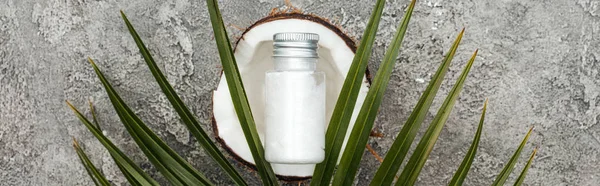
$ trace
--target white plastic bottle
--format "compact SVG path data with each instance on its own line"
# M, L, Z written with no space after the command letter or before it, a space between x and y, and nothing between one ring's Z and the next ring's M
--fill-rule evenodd
M324 158L326 120L325 115L325 99L326 95L325 74L316 70L318 56L317 52L319 35L311 33L278 33L273 36L274 46L273 56L274 60L274 70L266 73L265 84L265 99L266 103L265 114L266 129L265 134L265 157L268 162L282 164L314 164L322 162Z

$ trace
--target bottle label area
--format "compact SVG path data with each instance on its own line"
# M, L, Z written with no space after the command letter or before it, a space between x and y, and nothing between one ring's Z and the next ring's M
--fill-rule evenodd
M326 121L325 112L326 105L325 98L326 93L325 76L324 72L304 71L274 71L266 74L265 87L265 99L266 103L265 112L265 122L266 126L265 137L265 158L272 163L299 164L311 164L320 163L324 158Z

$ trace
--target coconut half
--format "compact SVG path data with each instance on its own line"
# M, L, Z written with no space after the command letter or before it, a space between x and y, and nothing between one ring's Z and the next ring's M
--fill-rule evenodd
M356 48L355 42L337 27L325 20L316 16L295 12L289 13L273 13L250 26L237 41L234 53L260 138L264 141L264 133L265 129L264 116L265 105L264 92L265 73L274 68L272 56L273 46L272 38L275 33L284 32L306 32L317 33L320 37L318 53L320 57L317 64L317 70L325 72L327 88L326 93L326 112L327 122L329 122L344 81L353 59ZM243 163L254 168L254 162L235 111L224 74L222 74L217 88L213 94L213 128L217 139L230 154ZM311 177L314 170L315 164L271 164L275 173L282 179L289 180L305 179ZM359 94L344 143L344 149L351 130L368 91L369 83L367 71L360 88Z

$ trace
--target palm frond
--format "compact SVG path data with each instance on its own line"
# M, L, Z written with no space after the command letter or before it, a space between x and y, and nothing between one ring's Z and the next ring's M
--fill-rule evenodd
M502 171L500 173L496 178L496 179L492 185L495 186L500 186L504 185L509 176L514 168L515 165L520 155L530 136L533 130L533 127L531 127L526 135L515 152L511 158L504 167Z
M75 138L73 138L73 148L75 149L78 156L82 164L86 170L86 171L96 186L109 186L110 184L108 180L106 178L95 166L90 160L87 155L83 150Z
M351 185L353 182L361 160L366 145L376 117L386 89L399 52L405 34L415 5L416 0L412 0L407 10L396 34L390 46L376 75L356 120L345 149L340 163L334 177L333 185Z
M455 173L449 185L452 186L461 186L468 173L473 161L474 161L475 157L482 133L485 116L486 113L488 100L486 99L485 103L484 104L482 113L476 134L468 151L459 167Z
M526 177L527 172L532 163L533 160L538 150L538 148L535 148L530 156L530 157L528 161L517 179L514 185L514 186L518 186L522 185L522 184Z
M372 186L381 185L391 185L410 147L413 142L422 123L425 118L446 74L459 45L464 33L464 28L458 35L438 69L417 103L411 114L403 126L386 155L383 162L376 172L371 184Z
M194 168L173 150L164 142L130 109L113 88L100 70L96 65L93 60L89 59L90 62L96 73L103 85L121 121L136 143L151 162L172 185L212 185L212 183L202 174Z
M145 185L158 186L159 184L146 173L136 164L128 157L110 140L104 135L98 126L93 124L76 108L72 104L67 101L67 104L72 110L79 119L107 150L124 175L125 175L129 183L133 185ZM95 115L93 111L92 110L92 114Z
M223 21L218 5L217 0L206 0L214 35L224 72L234 107L242 128L245 137L252 155L259 174L264 185L277 185L277 178L275 175L269 162L266 161L264 155L264 149L258 134L255 123L239 71Z
M225 156L221 153L215 144L201 127L199 123L177 94L159 68L148 50L130 22L122 10L121 15L128 29L153 75L155 78L161 89L180 117L184 124L205 150L218 164L237 185L248 185L231 164L227 160Z
M315 168L311 185L330 185L333 177L333 185L353 185L367 142L391 75L415 5L417 0L412 0L385 55L378 72L361 108L336 171L336 167L357 100L385 4L385 0L377 0L372 13L341 90L325 135L325 160ZM186 161L153 132L131 109L121 98L92 59L88 59L104 87L118 116L128 132L152 164L174 186L194 185L213 185L213 183ZM269 162L265 160L263 147L256 126L227 32L225 28L217 0L206 0L215 39L224 73L235 111L251 153L263 185L278 186L278 180ZM429 110L453 59L464 33L464 28L459 34L408 118L375 174L370 186L391 185L413 142ZM247 185L247 183L227 159L203 129L168 81L160 69L126 15L121 10L121 16L151 72L163 92L190 132L207 152L227 174L236 185ZM407 186L414 185L436 142L455 104L477 55L477 49L471 57L422 138L400 175L395 185ZM160 185L141 169L102 133L93 105L89 102L92 120L89 120L71 104L67 102L78 118L108 151L118 167L130 184L135 186ZM482 133L487 106L486 99L477 130L468 151L449 184L454 186L462 185L474 160ZM75 139L72 143L78 156L95 185L109 185L111 184L93 164ZM534 127L532 127L494 182L493 186L504 185L512 171ZM522 184L537 152L537 147L533 152L514 185L518 186Z
M432 150L447 119L451 112L456 100L457 99L467 77L477 54L477 50L476 50L469 61L452 89L442 105L439 109L437 114L411 156L407 164L404 168L396 184L397 186L414 185L421 170L428 158L430 153Z
M316 165L312 180L310 185L329 185L335 169L338 159L352 115L356 102L365 71L372 51L372 47L379 24L385 2L385 0L377 0L370 19L364 32L362 39L356 52L349 70L341 90L332 115L326 131L325 152L325 158L323 162Z

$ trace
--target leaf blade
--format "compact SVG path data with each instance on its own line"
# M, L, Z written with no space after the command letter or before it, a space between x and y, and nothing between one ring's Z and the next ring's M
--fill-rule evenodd
M403 170L396 184L397 186L414 185L420 172L433 148L446 121L464 84L478 51L476 50L469 61L452 89L439 110L424 136L420 141L407 164Z
M514 166L516 163L520 155L530 136L533 130L533 127L531 127L526 135L515 152L511 158L504 167L503 169L497 177L492 185L495 186L500 186L504 185L510 174L514 168Z
M461 186L468 173L476 154L480 139L483 128L484 121L487 108L488 101L487 98L484 104L482 113L477 131L470 147L468 151L456 172L455 173L449 185L452 186Z
M73 138L73 148L75 149L78 156L81 161L82 164L86 170L86 171L95 184L95 185L100 186L98 185L106 186L110 186L110 184L106 178L95 166L90 160L86 153L83 150L75 138Z
M521 173L517 179L514 185L514 186L518 186L522 185L522 184L526 177L527 172L533 161L538 150L538 148L535 148L530 157L527 163L523 169Z
M416 0L412 0L404 16L404 18L385 56L378 72L375 77L371 87L366 97L355 123L345 149L340 163L334 177L333 185L351 185L353 182L361 159L380 106L398 55L405 34L416 2Z
M101 129L99 123L97 119L95 109L91 101L92 100L88 100L88 102L90 110L92 116L92 120L95 125L95 127L99 129L100 131Z
M121 15L129 31L140 51L146 63L163 92L188 129L204 149L218 164L237 185L248 185L241 176L228 161L215 144L201 127L199 123L192 114L175 91L159 68L138 34L133 26L128 19L123 11L121 11Z
M257 131L255 123L244 88L242 80L236 63L228 36L221 15L218 5L217 0L206 0L214 35L226 80L228 85L234 106L237 115L254 160L259 174L264 185L277 185L277 178L274 173L270 164L265 160L263 147Z
M367 65L371 54L371 50L378 27L385 2L384 0L378 0L374 7L372 15L368 23L360 43L348 72L336 104L326 132L325 160L321 163L317 164L312 178L311 185L327 185L330 183L343 143L356 101Z
M376 172L373 180L370 185L374 186L381 185L391 185L410 147L413 142L422 123L425 118L446 74L464 34L464 29L462 29L453 43L446 56L438 68L438 69L426 89L421 96L413 111L398 134L396 139L388 151L383 162Z
M124 167L120 170L127 176L126 177L130 183L139 183L142 185L146 185L159 186L158 182L153 179L138 166L117 147L104 135L100 129L91 122L76 108L72 104L67 101L66 103L79 119L98 140L107 150L111 155L114 161L119 167ZM133 177L133 180L128 179ZM126 175L132 175L130 177Z
M91 58L88 58L97 75L101 81L112 103L112 104L123 124L138 146L150 161L172 185L213 185L204 175L199 172L167 145L150 129L139 118L126 104L120 97Z

